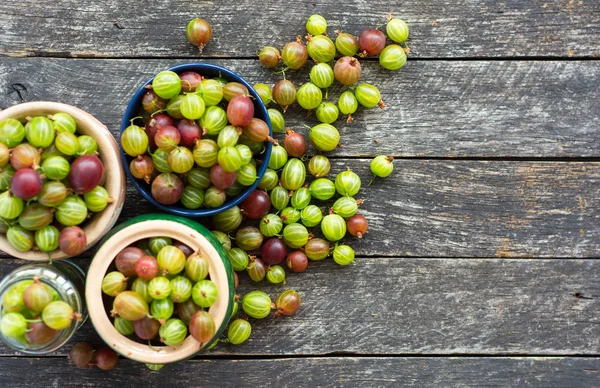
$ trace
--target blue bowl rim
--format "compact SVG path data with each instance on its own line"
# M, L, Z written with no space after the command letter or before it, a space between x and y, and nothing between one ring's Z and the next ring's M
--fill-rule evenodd
M222 212L241 203L246 198L255 190L267 169L272 149L272 143L268 142L262 162L257 172L257 177L256 181L253 185L246 187L243 193L231 200L227 201L219 207L215 208L188 209L181 206L169 206L161 204L153 198L149 189L142 187L140 183L131 173L129 169L129 162L119 140L119 148L123 165L129 179L140 194L154 206L166 212L180 216L191 217L208 217ZM272 128L269 115L266 107L253 87L242 77L228 69L217 65L200 62L192 62L194 63L179 64L166 69L180 74L186 71L196 71L202 75L202 72L213 72L219 74L230 81L238 82L244 85L255 99L255 104L258 108L269 128L269 135L273 136ZM120 130L120 135L130 124L130 120L137 114L143 95L146 90L146 86L151 84L154 78L152 77L143 84L136 92L131 99L124 114Z

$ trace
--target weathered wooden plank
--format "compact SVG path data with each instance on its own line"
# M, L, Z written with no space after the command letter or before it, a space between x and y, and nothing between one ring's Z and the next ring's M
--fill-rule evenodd
M400 72L392 73L383 70L374 62L363 63L363 79L378 86L387 105L386 109L358 110L354 123L348 124L341 118L335 124L341 130L343 147L334 152L335 156L362 156L384 154L399 156L444 157L600 157L600 144L597 138L597 128L600 121L600 97L597 86L600 75L600 62L526 62L522 61L474 62L421 61L411 63ZM0 59L0 107L6 107L23 101L38 100L52 100L73 104L89 111L117 134L129 98L142 83L162 69L186 61L162 60L107 60L11 59ZM215 60L210 62L228 67L245 77L252 83L264 82L272 85L282 77L263 68L254 60ZM286 115L287 124L296 130L306 133L305 125L316 125L315 116L307 117L299 105L294 105ZM298 86L309 79L305 72L287 74ZM341 93L340 87L329 91L330 99L335 102Z
M404 386L485 387L574 387L596 387L600 363L598 358L440 358L420 357L411 358L399 357L352 358L336 357L332 358L265 359L222 360L218 359L188 361L166 366L158 372L149 371L143 364L121 359L116 368L107 373L97 369L77 369L66 359L2 358L3 372L0 376L0 384L17 388L52 384L56 386L90 386L117 387L150 384L155 387L194 386L200 381L202 386L271 387L314 387L318 386L337 387L391 387ZM23 370L34 368L37 372L23 376Z
M51 1L7 0L0 5L0 55L19 56L45 55L114 57L151 56L196 58L200 53L185 40L186 23L195 16L204 17L213 24L213 38L202 56L253 56L264 45L282 46L296 36L305 34L305 19L313 13L320 13L329 20L329 35L337 28L357 35L364 28L384 25L389 11L405 19L411 29L410 46L415 57L598 56L600 47L597 37L600 32L600 6L595 0L532 2L512 0L503 2L462 0L455 2L418 0L402 6L385 2L366 2L359 0L347 0L343 4L330 0L300 4L291 1L271 2L263 0L231 3L226 1L190 2L179 0L153 3L153 7L140 7L137 1L104 0L85 6L70 0Z
M511 260L501 259L437 259L363 258L355 265L343 268L338 266L331 260L312 264L304 274L288 274L288 284L284 287L271 285L266 282L252 283L245 274L240 274L240 294L259 288L275 298L284 288L298 290L304 303L294 316L272 318L259 321L251 319L253 332L249 342L239 346L220 344L210 353L217 356L238 355L313 355L343 352L359 355L450 355L454 354L553 355L597 355L600 350L600 319L597 314L600 298L600 260L530 259ZM101 344L89 321L72 342L85 340ZM16 261L0 259L0 274L4 275L18 265ZM1 345L0 355L15 355L12 351ZM57 356L67 354L71 345L57 352Z
M361 177L363 185L356 198L365 200L359 211L369 220L369 231L362 241L350 236L343 240L353 245L359 256L464 257L556 257L577 258L598 257L600 242L596 237L600 232L598 221L600 204L600 162L455 161L451 160L394 160L395 171L389 178L376 180L370 187L368 183L372 176L369 169L370 159L334 159L330 178L349 167ZM137 215L157 211L129 185L125 206L119 222ZM325 213L334 201L315 201ZM210 221L206 219L198 220L210 228ZM320 233L317 227L313 232Z

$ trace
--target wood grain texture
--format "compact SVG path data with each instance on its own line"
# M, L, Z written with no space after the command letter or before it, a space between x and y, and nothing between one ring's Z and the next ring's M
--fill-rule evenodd
M597 128L600 123L600 95L596 86L600 75L600 62L531 62L527 61L477 62L420 61L410 63L398 73L381 70L376 62L363 62L363 80L378 86L387 105L384 110L360 108L351 124L340 118L335 124L341 132L343 148L332 152L334 156L371 156L383 154L406 157L528 157L563 158L600 156ZM0 58L0 107L6 107L23 101L46 100L65 102L87 110L110 128L116 134L130 98L141 85L159 71L182 62L173 60L104 60L18 59ZM237 72L252 84L262 82L272 85L282 77L262 68L256 60L215 60L209 62L225 66ZM304 111L296 103L286 114L287 126L306 134L305 124L312 126L318 123L314 115L307 118ZM288 79L292 79L298 87L309 79L306 71L288 73ZM334 87L328 94L335 103L342 90Z
M194 360L166 366L158 372L150 371L142 364L120 359L116 368L107 373L97 369L77 369L66 359L40 359L2 358L3 372L0 376L0 384L16 388L42 385L63 387L78 386L117 387L150 384L154 387L195 386L200 381L202 386L269 387L385 387L410 386L479 387L483 385L487 387L574 387L597 387L597 375L600 370L600 360L593 358L434 358L421 357L411 358L377 357L373 358L316 358L251 360ZM23 369L33 369L37 372L23 377Z
M293 317L273 317L263 320L250 319L254 330L249 341L239 346L220 344L209 354L216 356L241 355L249 356L346 354L361 355L493 355L597 355L600 350L600 319L597 314L600 301L600 260L528 259L513 260L499 259L407 259L379 258L361 258L356 265L341 268L330 259L311 265L306 273L288 275L288 281L285 287L272 285L266 282L252 283L246 274L240 273L240 294L257 289L265 291L274 299L284 289L296 289L302 296L302 306ZM72 341L55 355L67 355L72 344L82 340L101 345L100 340L88 321ZM0 259L0 275L4 275L22 262ZM1 345L0 355L15 355L12 351ZM79 260L85 266L87 260Z
M213 37L202 57L253 57L265 44L279 47L305 33L305 19L313 13L323 14L329 21L329 35L339 29L358 35L364 28L384 25L389 11L409 23L411 31L409 42L414 57L496 57L521 56L586 57L599 55L600 5L595 0L526 2L515 0L500 2L492 0L427 1L419 0L404 4L347 0L342 4L331 0L300 3L291 1L274 2L262 0L250 2L205 1L193 2L179 0L154 2L152 7L142 7L134 0L104 0L85 5L69 0L50 1L6 0L0 6L0 55L20 56L133 57L199 57L198 49L186 42L185 27L194 16L206 18L213 26Z

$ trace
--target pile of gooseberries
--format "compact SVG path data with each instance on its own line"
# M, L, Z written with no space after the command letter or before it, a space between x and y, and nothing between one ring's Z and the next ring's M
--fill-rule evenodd
M217 208L223 205L229 197L236 197L257 180L259 165L256 159L265 149L265 142L274 141L270 136L269 124L255 116L255 105L248 89L241 83L228 81L222 77L206 78L196 72L189 71L178 74L172 71L162 71L156 75L142 99L142 107L146 117L144 126L135 125L136 118L121 134L121 147L129 157L129 170L133 177L148 185L153 198L161 204L168 205L180 204L187 209Z
M79 255L86 247L86 234L80 226L94 213L103 211L113 200L103 186L106 172L98 153L98 144L92 136L77 134L77 124L71 115L61 112L52 115L29 117L23 122L11 117L0 122L0 232L6 235L8 242L18 251L38 250L44 252L51 252L57 249L70 256Z
M68 303L62 300L58 292L51 286L45 282L43 278L35 277L31 280L24 280L16 283L6 290L2 297L2 310L0 324L0 331L3 336L11 339L21 344L27 349L40 348L50 343L61 335L63 330L68 329L82 320L81 314Z
M75 366L79 368L86 368L95 366L102 370L107 371L116 367L118 360L118 355L114 350L107 346L103 346L97 349L96 349L90 344L86 342L81 342L74 345L71 350L68 357Z

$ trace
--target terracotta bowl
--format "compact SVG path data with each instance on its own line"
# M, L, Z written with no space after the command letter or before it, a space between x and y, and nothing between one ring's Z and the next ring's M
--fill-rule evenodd
M19 104L0 111L0 121L11 118L23 121L29 116L45 116L59 112L63 112L72 116L77 124L77 130L79 134L92 136L96 141L98 145L99 156L104 165L106 173L106 181L104 186L113 200L102 212L94 214L82 227L86 233L87 243L86 250L96 244L115 224L121 212L125 198L126 188L126 177L120 159L119 148L113 136L103 124L91 115L80 109L70 105L54 102L39 101ZM4 234L0 234L0 249L12 256L31 261L48 261L48 259L60 259L70 257L57 249L49 253L36 251L20 252L12 247Z
M186 244L195 251L199 251L210 260L209 271L210 278L218 287L218 298L208 311L215 323L217 329L213 338L218 338L226 326L231 312L235 294L233 271L226 253L221 245L206 228L196 222L182 217L165 214L148 214L133 218L119 225L105 237L90 265L86 282L85 295L90 319L96 330L105 342L117 352L126 357L139 362L155 364L166 364L189 358L209 347L213 341L199 343L190 335L181 343L175 346L149 346L131 339L119 333L115 328L107 312L111 307L105 305L101 288L103 278L110 269L118 252L142 239L161 236L168 237Z

